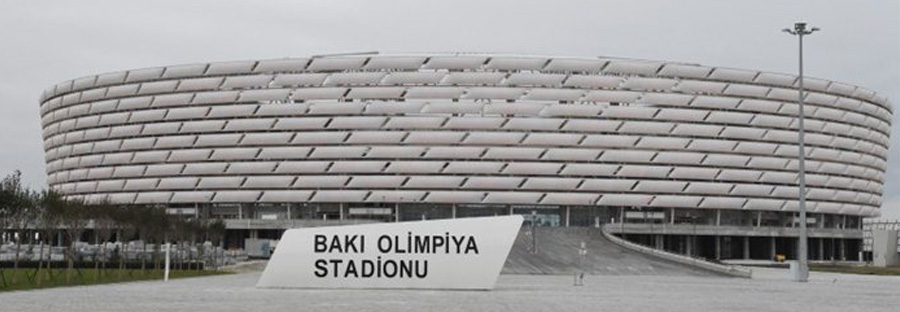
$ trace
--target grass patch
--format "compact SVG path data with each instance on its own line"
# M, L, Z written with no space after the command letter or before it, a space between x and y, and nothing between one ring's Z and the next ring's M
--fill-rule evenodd
M38 274L34 268L9 269L4 268L0 277L6 282L0 281L0 292L19 290L26 290L57 287L93 285L163 279L163 272L154 270L128 269L121 270L117 269L96 270L92 268L72 269L67 283L67 269L54 269L50 271L43 269ZM170 279L218 275L231 273L226 271L188 270L172 270L169 275Z
M870 275L900 275L900 267L886 267L888 268L865 266L852 266L830 265L810 265L810 271L840 273Z

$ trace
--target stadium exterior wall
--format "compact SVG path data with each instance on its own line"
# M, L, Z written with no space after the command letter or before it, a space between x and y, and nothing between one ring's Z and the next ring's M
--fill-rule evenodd
M540 211L542 222L587 225L622 223L621 234L654 235L653 224L665 224L677 235L679 225L728 226L729 233L747 238L760 227L794 227L797 207L797 78L791 75L679 63L626 59L477 54L361 54L166 66L102 74L63 82L46 90L40 100L49 186L69 196L132 205L156 205L201 216L235 219L375 219L384 221ZM887 99L863 87L807 77L806 113L807 197L812 226L858 240L862 217L878 216L882 198L892 111ZM715 238L716 250L722 249L720 238Z

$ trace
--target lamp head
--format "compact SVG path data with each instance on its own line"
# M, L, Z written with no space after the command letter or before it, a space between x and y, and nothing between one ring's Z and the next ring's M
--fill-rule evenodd
M788 33L792 35L800 35L800 36L812 34L812 33L821 30L817 27L807 28L807 22L798 22L794 24L793 29L789 28L784 29L781 31Z

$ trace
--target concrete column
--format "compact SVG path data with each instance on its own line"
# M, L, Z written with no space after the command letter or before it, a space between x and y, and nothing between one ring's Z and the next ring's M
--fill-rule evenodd
M453 219L457 218L457 208L456 204L453 204L451 207L451 211L452 217Z
M721 255L722 254L721 251L721 237L719 236L714 236L715 244L715 257L717 260L722 258Z
M761 216L762 212L757 212L757 214L756 227L760 227L761 225Z
M343 220L345 219L344 210L344 203L339 203L339 220Z
M749 236L745 236L744 238L743 236L743 258L746 259L750 259L750 255L749 257L750 251L750 238Z
M254 229L253 229L249 231L249 238L253 239L257 239L259 237L258 234L258 230Z
M818 238L818 260L825 260L824 255L824 238L820 238L819 240Z
M776 237L772 237L770 241L771 242L770 247L770 259L774 259L777 252L776 243Z
M620 207L620 218L619 222L623 224L625 223L624 218L624 207Z
M716 209L716 226L720 226L721 224L721 209Z
M565 227L569 227L570 225L570 206L566 206L565 215L566 213L565 222Z
M693 256L693 236L687 236L685 237L686 247L686 255L691 256Z
M514 213L512 205L509 205L508 208L508 215L513 215Z
M675 224L675 215L676 211L675 208L671 208L670 211L670 224Z
M839 239L840 255L840 260L842 261L846 261L846 248L845 239Z
M292 213L291 204L286 204L286 216L288 220L292 219Z
M835 239L833 238L830 239L829 248L829 260L834 261L836 258L836 252Z
M400 204L399 202L395 204L395 222L400 222L400 215L401 213L400 208Z

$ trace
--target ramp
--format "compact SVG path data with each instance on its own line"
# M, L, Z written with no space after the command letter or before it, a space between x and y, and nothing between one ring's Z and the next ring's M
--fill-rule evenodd
M599 228L538 228L532 234L530 228L523 228L518 235L502 272L506 274L540 274L561 275L572 274L577 271L590 275L647 275L714 276L719 274L708 271L664 260L626 249L606 239ZM579 255L582 241L586 251L584 256ZM533 243L536 251L532 252Z

